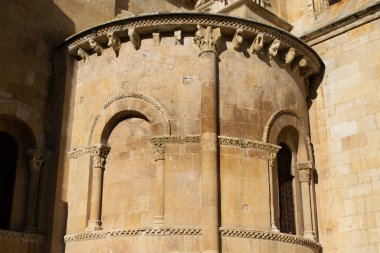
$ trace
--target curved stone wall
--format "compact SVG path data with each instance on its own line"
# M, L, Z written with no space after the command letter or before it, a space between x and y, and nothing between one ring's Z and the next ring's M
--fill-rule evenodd
M307 213L308 221L299 221L298 237L271 232L276 226L272 170L281 128L292 126L300 136L296 162L310 162L310 166L299 168L308 172L313 169L312 157L308 153L310 143L307 130L309 90L323 73L323 65L315 52L286 32L255 22L226 16L195 13L169 13L133 17L104 24L73 36L65 42L69 53L78 59L74 64L76 74L71 84L75 94L71 143L68 201L69 212L66 241L68 252L77 252L81 249L97 248L100 253L108 247L126 247L134 251L150 252L152 245L161 245L159 252L219 251L219 241L227 252L239 252L232 248L237 239L241 245L273 238L276 245L289 244L289 252L301 249L319 250L320 246L310 237L306 240L301 236L313 235L311 222L313 209ZM230 238L231 233L220 232L218 227L251 228L269 236ZM98 246L107 240L109 246Z

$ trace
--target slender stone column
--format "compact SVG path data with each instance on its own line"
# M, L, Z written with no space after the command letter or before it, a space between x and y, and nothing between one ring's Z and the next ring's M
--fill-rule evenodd
M313 227L311 208L310 184L311 180L311 175L313 167L311 162L301 162L303 163L298 163L298 173L301 186L302 202L303 217L304 231L304 237L306 238L315 240L315 237Z
M90 209L90 214L87 226L86 231L91 231L102 230L101 223L102 225L101 218L102 201L103 185L103 179L106 161L108 155L111 147L104 145L100 144L100 145L95 146L93 152L92 150L93 162L94 162L92 172L91 196Z
M46 150L40 149L30 149L26 151L26 156L30 169L30 173L29 186L27 207L24 228L25 232L34 233L38 233L37 224L37 213L39 196L40 175L42 167L46 160L47 154Z
M268 165L269 189L270 209L270 222L271 228L270 228L272 232L276 232L276 233L280 232L276 224L276 222L274 212L274 194L273 185L274 187L273 167L276 156L276 153L272 152L268 155Z
M155 214L153 222L156 226L164 225L164 215L165 209L164 205L165 201L165 144L163 138L158 137L156 138L151 138L151 142L153 143L153 147L155 156L156 165L156 170L155 193Z
M200 63L201 101L201 224L202 228L201 245L201 252L214 253L219 253L219 229L218 206L218 178L217 155L217 82L217 53L219 41L221 37L220 28L212 29L209 25L206 29L198 25L198 30L195 36L194 41L200 50Z

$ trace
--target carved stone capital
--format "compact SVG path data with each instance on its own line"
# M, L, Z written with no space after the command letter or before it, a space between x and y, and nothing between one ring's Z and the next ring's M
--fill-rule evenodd
M153 145L153 149L155 157L156 162L157 161L160 160L164 160L165 158L165 144L163 143L156 143L154 144Z
M205 52L212 52L217 53L218 50L221 37L221 33L220 28L215 28L213 29L210 25L205 28L200 25L197 25L198 30L195 35L194 40L195 44L197 45L200 50L200 55Z
M120 50L121 46L121 42L119 37L114 33L116 32L111 32L107 34L108 40L109 40L108 42L108 46L112 47L115 53L118 54Z
M93 150L92 150L91 154L94 158L95 163L94 167L104 168L106 163L106 160L111 148L112 147L101 144L98 144L100 145L93 146Z
M31 172L38 172L38 174L41 170L42 166L46 160L49 153L49 152L43 149L30 149L26 151L26 156L30 169Z
M312 162L308 161L309 162L301 162L297 164L298 173L300 182L310 182L311 178L311 174L313 169L313 165Z
M101 55L103 50L99 43L93 39L90 39L89 42L90 47L95 51L95 53L99 56Z

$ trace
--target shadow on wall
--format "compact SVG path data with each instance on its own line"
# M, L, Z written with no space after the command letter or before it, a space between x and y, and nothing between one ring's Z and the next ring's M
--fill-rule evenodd
M63 237L65 233L66 215L65 200L61 198L61 186L64 182L62 166L58 166L60 144L61 126L65 129L62 119L56 115L62 115L64 89L66 77L65 58L61 57L59 61L55 61L56 55L55 47L63 42L65 38L75 32L75 24L65 13L62 9L50 0L28 1L9 0L0 2L0 27L2 31L2 38L0 42L0 58L3 62L0 73L0 96L6 96L27 105L40 115L43 120L45 141L46 145L42 148L53 152L50 161L41 174L38 201L38 214L37 219L38 233L47 236L42 252L64 252ZM24 155L26 149L30 148L27 143L23 141L23 150L18 151ZM59 71L55 71L56 65L63 66ZM23 226L14 230L22 232ZM25 124L30 125L27 117ZM62 143L64 151L66 143Z

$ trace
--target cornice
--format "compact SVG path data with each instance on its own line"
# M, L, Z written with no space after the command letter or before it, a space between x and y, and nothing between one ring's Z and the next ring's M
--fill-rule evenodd
M195 33L197 30L197 25L217 27L221 29L222 36L234 36L236 30L241 28L244 32L242 35L243 39L251 41L259 34L265 35L265 44L269 45L276 40L280 40L282 49L290 48L294 48L297 54L297 58L307 59L306 60L311 70L311 74L323 75L324 70L324 66L321 60L314 50L312 49L302 41L285 31L266 24L251 20L219 14L192 12L176 13L164 13L140 15L111 21L80 32L68 38L62 46L66 47L72 55L77 56L78 49L84 50L88 53L94 53L94 49L91 47L89 42L95 40L102 46L107 46L108 36L110 33L114 33L124 41L139 42L140 35L146 34L150 34L155 31L164 32L168 33L180 29L185 32L190 32Z

